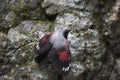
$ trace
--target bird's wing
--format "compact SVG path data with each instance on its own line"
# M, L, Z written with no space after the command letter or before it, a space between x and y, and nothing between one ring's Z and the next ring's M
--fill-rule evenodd
M66 50L65 51L51 50L48 56L49 59L53 64L60 74L65 75L69 73L70 69L70 64L69 66L71 58L70 51Z
M50 49L52 48L53 44L51 44L49 40L51 35L52 34L48 34L43 37L41 38L43 39L41 39L35 44L34 49L34 53L37 54L36 58L34 59L38 62L39 62L43 60L47 55Z

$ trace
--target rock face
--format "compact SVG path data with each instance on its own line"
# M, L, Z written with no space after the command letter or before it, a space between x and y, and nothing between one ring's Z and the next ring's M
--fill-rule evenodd
M97 2L93 0L90 1L92 2L89 2L81 0L44 0L42 3L42 7L45 8L46 13L50 15L51 15L55 14L60 13L67 10L83 10L81 9L88 10L93 10L95 6L92 6L95 5L96 5ZM94 2L94 4L92 5L90 5L90 3L91 3ZM86 3L88 3L87 5L86 7Z
M54 31L54 29L64 28L66 27L71 29L71 31L68 36L68 39L70 43L70 47L72 60L70 65L71 67L71 71L68 76L64 76L63 75L62 80L119 80L120 78L120 50L119 52L120 46L120 15L120 9L119 0L115 2L114 0L110 0L108 4L108 0L103 1L91 0L90 1L86 0L9 0L11 1L5 0L1 0L0 11L0 67L0 80L14 80L18 79L23 80L55 80L59 77L54 67L45 60L44 62L38 65L34 61L35 54L33 54L33 47L36 42L43 36L47 33Z

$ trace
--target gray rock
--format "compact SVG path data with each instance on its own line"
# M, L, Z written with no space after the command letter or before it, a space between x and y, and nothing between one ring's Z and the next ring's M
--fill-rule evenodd
M33 27L29 33L29 36L36 37L34 38L38 40L46 34L44 33L47 33L48 32L50 28L48 27L50 27L50 23L49 22L45 23L47 22L37 21L36 21L34 25L33 26Z
M11 22L15 20L16 16L16 14L12 11L8 13L5 18L6 21L10 21Z
M0 33L0 51L1 49L6 47L9 41L8 42L8 38L6 34L1 32Z
M4 13L1 13L0 16L0 22L1 20L0 25L0 29L2 30L3 28L4 31L7 30L12 27L15 23L16 18L16 14L12 11L10 12L6 13L8 12Z
M115 80L113 79L118 80L120 79L120 59L116 59L115 63L116 61L116 63L110 77L110 80Z
M58 0L60 1L56 0L44 0L42 3L42 7L45 8L47 14L52 15L50 14L55 14L60 13L67 10L78 10L79 11L84 9L89 10L93 10L94 8L94 6L90 5L89 4L93 3L93 2L93 1L92 1L88 3L86 2L88 1L82 0ZM95 3L95 4L92 5L95 5L97 3L96 2L95 0L94 3ZM86 7L86 3L88 4L87 6Z
M118 10L115 14L114 19L111 21L108 20L108 16L110 16L112 11L110 13L110 10L113 5L115 1L116 0L113 0L109 1L109 3L105 0L97 1L99 0L43 0L1 0L0 3L0 31L5 32L3 33L0 32L0 80L14 80L18 79L23 80L53 80L57 77L57 73L51 65L47 63L43 62L43 65L42 63L38 66L34 61L33 47L36 42L45 34L50 32L53 31L53 28L57 29L62 28L69 28L72 30L69 34L68 38L70 42L71 58L72 56L71 67L71 71L69 75L65 76L63 80L119 80L120 78L120 65L119 54L120 44L119 46L120 41L119 32L120 32L119 23L119 6L116 7L118 8L114 8ZM114 24L109 24L112 27L108 28L108 24L105 23L109 23L109 22ZM118 4L119 0L117 0ZM8 33L7 35L5 33L6 33ZM38 20L43 20L41 21Z
M18 30L20 33L25 33L23 34L29 33L31 29L32 29L34 25L34 21L28 20L29 21L24 21L22 22L17 26Z
M27 79L25 78L33 80L34 79L44 79L46 80L50 77L47 75L49 72L48 64L44 65L40 65L42 66L38 67L39 66L35 63L34 58L33 47L38 40L43 36L44 36L45 32L47 33L50 25L45 22L39 21L24 21L20 23L16 28L12 28L9 30L7 35L9 40L10 40L10 42L6 50L8 50L8 52L4 53L0 54L1 55L2 55L0 58L1 58L0 61L2 60L4 65L0 66L1 70L0 69L0 74L2 74L2 76L0 76L0 79L16 79L16 77L19 77L21 79ZM8 70L10 72L3 73L4 70ZM3 56L6 57L4 60ZM6 64L8 62L11 64ZM2 54L6 54L4 55Z
M115 67L119 75L120 73L120 59L116 59L116 66Z
M57 1L59 0L44 0L42 4L42 7L45 8L46 8L46 13L49 14L54 14L59 13L70 8L78 7L78 5L74 5L78 2L78 0L74 1L75 0L63 0L65 1L61 0Z
M119 0L118 0L116 4L113 9L114 12L112 13L109 19L110 29L109 28L110 35L109 33L110 37L110 46L113 48L114 54L116 57L120 57L120 50L119 52L120 48L120 44L119 46L120 42L120 26L119 28L120 24L120 15L119 17L120 13L120 4Z
M75 63L71 63L72 70L71 68L72 72L71 70L72 74L72 75L77 76L85 71L85 69L84 65L79 62L73 62Z
M8 33L8 37L12 43L19 41L20 39L24 39L28 37L23 34L21 34L16 30L12 28L11 28Z
M36 2L37 4L37 0L36 1L32 0L10 0L12 1L8 1L9 10L10 9L16 11L18 11L24 9L31 8L31 9L36 7L37 6Z
M85 27L89 27L92 23L93 22L89 20L91 19L87 18L90 14L88 12L88 14L84 12L80 12L80 13L77 12L69 13L70 12L58 15L55 21L55 22L54 26L58 28L59 26L59 28L62 27L68 27L72 28L72 27L79 30L82 29L86 28ZM89 26L87 26L87 25L88 25Z

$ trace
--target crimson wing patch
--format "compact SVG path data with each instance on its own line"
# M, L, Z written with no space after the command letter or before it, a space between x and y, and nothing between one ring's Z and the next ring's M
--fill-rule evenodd
M51 49L52 45L49 40L49 37L52 35L48 34L43 37L41 38L43 39L41 39L35 44L34 49L34 53L37 54L42 54L49 51Z
M66 62L69 61L70 57L70 54L66 51L61 51L63 52L58 52L59 60L64 61L62 62Z
M58 52L55 50L54 50L50 52L48 56L49 59L53 64L60 74L64 75L69 73L70 69L70 65L69 67L70 61L70 53L65 51L59 52Z
M34 53L37 54L36 58L34 59L38 62L41 62L47 55L50 49L52 48L52 44L50 43L49 39L51 35L49 34L45 35L44 37L41 38L43 39L41 39L35 44L34 49Z

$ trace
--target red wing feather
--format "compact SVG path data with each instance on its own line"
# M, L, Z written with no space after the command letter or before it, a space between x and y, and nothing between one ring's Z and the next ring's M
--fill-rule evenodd
M51 51L50 52L48 55L49 60L51 61L60 74L64 75L68 74L70 70L70 65L69 67L70 61L70 53L69 53L66 51L60 51L62 52L55 50L57 49L54 49Z
M68 41L67 41L65 46L58 49L55 49L55 48L49 52L48 59L49 57L49 59L53 64L60 74L64 75L68 74L70 70L70 66L69 66L71 59L71 57L69 49L69 45Z
M43 37L41 38L43 39L41 39L35 44L34 49L34 53L37 54L36 58L34 59L38 62L39 62L43 60L47 55L50 49L52 48L53 44L50 43L49 39L51 35L52 34L48 34Z
M38 54L42 54L45 53L51 49L52 45L49 40L49 39L51 35L52 34L48 34L43 37L41 38L43 39L41 39L35 44L34 49L34 53Z
M59 58L62 62L63 61L68 62L70 58L70 54L66 51L62 51L64 52L58 52Z
M47 41L48 40L46 36L42 38L42 44L45 44Z

